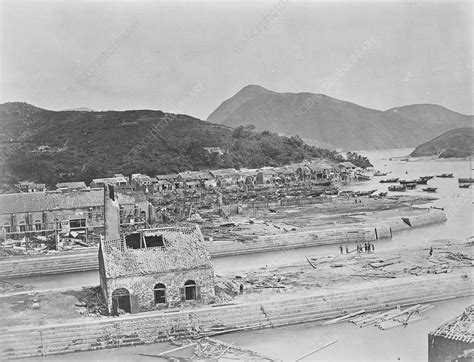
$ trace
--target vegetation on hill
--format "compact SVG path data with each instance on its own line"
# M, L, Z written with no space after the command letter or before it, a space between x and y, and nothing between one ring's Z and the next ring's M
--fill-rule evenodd
M88 183L94 178L111 176L114 172L129 175L133 173L144 173L151 176L190 170L242 167L255 168L266 166L278 166L313 158L325 158L337 162L345 158L335 151L308 146L297 136L283 137L268 131L256 132L253 126L232 128L199 120L186 115L172 115L157 111L145 110L93 112L61 111L57 112L41 109L25 103L5 103L0 106L0 122L2 130L0 145L3 157L2 176L9 182L28 180L46 183L51 186L60 181L83 180ZM365 157L356 157L352 161L364 168L371 165ZM203 147L219 147L226 152L222 155L206 151Z
M234 126L252 124L259 130L267 129L284 135L299 135L312 144L325 144L348 150L401 148L413 147L450 129L472 125L473 117L457 113L436 105L415 105L391 109L386 111L371 109L320 94L306 93L279 93L254 85L249 85L224 102L208 117L208 121L221 124Z
M460 128L451 130L417 147L410 155L411 157L434 156L439 156L439 158L461 158L468 157L474 154L474 128L470 127Z

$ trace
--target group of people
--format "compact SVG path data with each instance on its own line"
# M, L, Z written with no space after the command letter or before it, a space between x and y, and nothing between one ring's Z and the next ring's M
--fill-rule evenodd
M369 242L365 242L364 244L361 243L357 244L357 248L356 249L357 253L363 253L361 252L370 253L375 251L375 246L373 243ZM342 254L344 254L344 248L342 244L339 247L341 255ZM346 244L345 248L346 254L348 254L352 251L349 251L349 248Z

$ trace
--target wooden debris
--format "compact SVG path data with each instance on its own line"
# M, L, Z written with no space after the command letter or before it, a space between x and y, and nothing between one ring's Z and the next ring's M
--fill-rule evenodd
M339 322L344 321L351 318L361 314L365 313L365 310L361 310L356 312L342 316L322 323L322 325L327 325L334 324Z
M330 342L323 346L316 349L296 359L296 361L299 361L321 350L328 347L333 344L337 342L337 340L333 340L335 341Z

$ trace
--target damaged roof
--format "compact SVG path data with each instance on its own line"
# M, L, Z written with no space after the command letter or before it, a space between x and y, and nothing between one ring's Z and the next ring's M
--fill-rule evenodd
M103 190L93 190L89 191L84 191L68 193L25 193L3 194L0 195L0 214L22 213L40 211L60 209L65 209L82 208L103 206L104 202L104 195Z
M119 240L107 241L101 241L101 252L103 257L105 273L106 278L113 278L126 277L155 274L183 270L189 270L204 267L212 267L209 253L204 245L204 239L198 226L193 227L180 227L145 230L143 232L145 236L161 235L164 240L165 246L154 247L138 249L132 249L125 246ZM117 248L117 245L121 245L124 249Z
M451 320L445 323L436 329L431 335L443 337L448 339L460 341L470 343L474 343L474 305L470 305L472 306L467 307L463 313L457 316Z

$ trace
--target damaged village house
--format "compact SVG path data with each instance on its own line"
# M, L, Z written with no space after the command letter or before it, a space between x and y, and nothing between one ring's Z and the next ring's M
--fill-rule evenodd
M99 251L99 269L101 289L110 314L117 314L121 312L134 313L155 310L185 304L201 303L206 304L214 301L214 270L200 230L198 226L155 229L143 229L124 235L120 234L119 217L119 208L114 188L110 185L104 189L105 197L105 236L101 241Z

